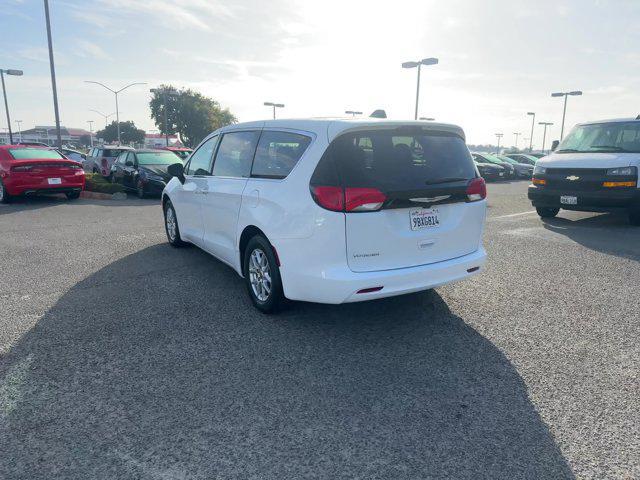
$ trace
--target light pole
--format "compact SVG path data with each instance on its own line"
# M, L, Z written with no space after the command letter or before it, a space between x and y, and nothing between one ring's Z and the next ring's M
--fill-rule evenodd
M21 126L22 120L15 120L18 126L19 142L20 143L22 143Z
M276 119L276 108L284 108L285 105L284 104L269 102L264 102L264 106L269 106L273 107L273 119Z
M518 140L519 136L523 133L519 132L514 132L515 140L515 146L516 150L518 146Z
M92 125L94 121L92 120L90 120L86 122L89 124L90 132L90 146L93 147L93 134Z
M500 150L500 142L503 135L502 133L496 133L495 135L497 138L497 152L495 153L499 154Z
M13 138L12 134L10 117L7 98L4 78L4 74L15 76L23 76L23 70L8 69L4 70L0 68L0 76L2 85L4 101L6 113L8 129L9 139L10 144L13 144Z
M429 117L420 117L419 120L424 121L435 121L435 118Z
M106 129L107 125L108 118L116 114L115 113L114 111L113 113L106 115L101 112L96 110L90 109L89 111L96 113L103 117L105 122L105 127Z
M118 94L130 87L136 85L146 85L146 82L135 82L127 85L118 90L114 90L107 86L99 82L93 81L85 81L85 83L90 83L99 85L103 87L113 93L114 93L115 97L116 115L117 131L118 145L121 145L120 130L119 117L118 98Z
M169 147L169 138L168 115L168 97L170 96L175 98L179 96L179 93L167 88L160 89L152 88L149 92L156 94L160 94L163 96L164 108L164 122L165 138L166 146Z
M56 127L57 145L60 149L62 146L58 103L55 70L53 49L49 10L48 0L44 0L45 18L46 23L50 69L52 88Z
M547 127L553 125L553 123L551 122L539 122L539 124L544 126L543 140L542 145L542 152L544 155L545 151L544 149L545 147L546 135Z
M530 144L529 151L532 152L532 146L533 136L535 121L535 112L527 112L528 117L529 116L532 116L532 121L531 134L529 140L530 140Z
M354 117L357 115L361 115L364 113L360 111L347 110L346 109L345 114L351 114L353 118Z
M566 115L567 101L568 96L581 96L583 91L572 91L570 92L558 92L550 94L553 97L564 97L564 104L562 121L561 130L561 136L560 140L564 139L563 138L565 118Z
M418 107L419 101L420 81L421 65L433 65L438 64L439 60L436 58L426 58L419 61L411 61L402 63L402 68L413 68L417 67L417 77L416 100L415 107L414 120L418 120Z

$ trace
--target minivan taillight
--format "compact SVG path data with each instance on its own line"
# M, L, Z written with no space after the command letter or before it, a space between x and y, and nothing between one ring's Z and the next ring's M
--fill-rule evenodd
M479 201L485 199L487 195L486 184L484 178L473 178L468 184L466 190L467 197L469 202Z
M344 194L341 187L333 186L313 186L311 189L312 195L317 204L328 210L335 211L344 211Z
M374 211L379 210L386 200L386 195L379 190L374 188L361 188L347 187L345 190L345 208L347 212Z
M347 212L369 212L379 210L387 199L386 195L379 190L374 188L352 187L343 188L334 186L312 186L311 190L313 197L317 204L326 209L334 211Z

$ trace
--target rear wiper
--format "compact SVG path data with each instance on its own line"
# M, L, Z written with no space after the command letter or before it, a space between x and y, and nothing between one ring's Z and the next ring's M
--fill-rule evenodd
M592 149L596 148L603 149L607 149L615 151L625 152L627 151L623 148L617 146L605 145L593 145L588 148Z
M555 153L577 153L582 152L581 150L573 149L559 149L561 150L556 150Z
M430 185L449 183L464 181L468 180L467 178L455 177L447 177L449 178L445 178L437 180L430 181L426 181L425 184Z

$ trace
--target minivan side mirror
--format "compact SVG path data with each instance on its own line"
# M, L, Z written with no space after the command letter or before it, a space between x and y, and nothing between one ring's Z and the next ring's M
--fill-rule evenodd
M560 142L558 141L560 140L554 140L552 143L551 150L554 151L556 150Z
M185 183L184 170L184 165L181 163L177 163L170 165L167 169L168 174L173 177L177 177L181 183Z

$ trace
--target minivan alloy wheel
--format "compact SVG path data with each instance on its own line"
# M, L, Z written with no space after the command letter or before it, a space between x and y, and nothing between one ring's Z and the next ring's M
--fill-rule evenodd
M249 273L251 286L254 294L259 301L264 302L268 299L271 292L272 283L271 278L271 274L267 257L265 253L259 248L255 248L250 255L249 268Z

